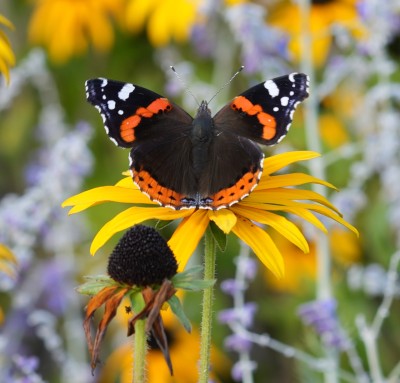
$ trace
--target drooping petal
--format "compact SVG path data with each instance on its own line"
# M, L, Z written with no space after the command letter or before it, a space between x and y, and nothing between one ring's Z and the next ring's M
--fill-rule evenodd
M103 305L114 293L118 288L118 286L109 286L104 288L97 294L90 299L88 304L86 308L86 312L85 317L83 324L85 334L90 354L92 354L93 349L93 345L91 337L90 325L91 319L97 309Z
M150 219L171 220L178 219L190 215L193 211L193 209L189 210L173 210L169 208L157 207L159 208L139 207L134 206L125 210L117 215L105 224L96 235L92 242L90 251L93 256L113 235L134 225Z
M312 159L320 156L320 154L316 152L310 151L294 151L292 152L288 152L279 154L269 157L267 157L264 161L263 174L268 175L277 171L283 168L292 163L300 161Z
M111 321L115 316L117 312L118 307L125 295L129 288L125 288L112 295L105 303L105 307L103 316L99 324L94 341L92 351L91 358L91 362L92 372L95 368L98 360L98 356L101 342L104 337L108 326Z
M308 253L309 249L308 243L307 241L297 226L284 217L267 211L262 211L250 207L235 206L231 207L234 212L244 217L257 222L268 225L275 229L279 233L285 237L291 242L302 250L303 252Z
M236 224L232 231L242 240L249 245L260 260L265 266L273 272L273 274L279 278L284 275L284 264L282 256L275 244L267 233L247 219L239 216Z
M211 221L215 222L216 225L226 234L230 233L230 232L235 225L237 221L237 217L235 215L231 210L227 209L220 209L222 210L215 211L209 210L208 212L208 216Z
M194 212L189 216L183 219L168 242L169 245L176 257L178 262L178 271L184 270L187 262L195 250L209 223L208 214L203 208Z

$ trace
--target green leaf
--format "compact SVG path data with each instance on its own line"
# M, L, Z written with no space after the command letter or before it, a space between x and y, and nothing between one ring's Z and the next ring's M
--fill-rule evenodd
M85 276L84 278L89 281L82 284L76 288L77 292L84 295L95 295L104 288L110 286L115 285L119 286L120 284L108 276L106 275L100 275L96 276Z
M171 309L185 329L189 334L191 331L191 324L189 320L184 312L183 307L179 299L174 294L168 301L168 303L171 308Z
M198 291L213 286L216 280L207 280L199 279L198 276L199 272L203 270L203 266L197 265L199 266L194 266L182 272L177 274L172 278L172 282L175 288L186 290L194 291Z
M214 223L216 222L211 221L209 225L211 232L212 235L220 251L224 252L226 248L227 244L227 235Z
M197 278L199 273L200 274L203 270L203 266L199 265L195 265L195 266L190 267L183 271L173 276L172 281L174 282L182 280L189 280Z

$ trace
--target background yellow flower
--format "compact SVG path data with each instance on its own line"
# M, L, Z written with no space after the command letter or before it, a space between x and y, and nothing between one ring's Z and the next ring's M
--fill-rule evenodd
M161 1L153 0L129 0L126 10L126 24L129 30L136 33L142 30L146 24L148 37L151 43L155 46L160 46L165 45L172 40L178 43L182 43L188 40L189 34L197 16L197 9L201 1L199 0L165 0Z
M80 55L87 50L89 44L93 44L94 48L99 51L104 52L110 49L114 41L114 32L110 17L119 18L123 10L123 0L37 0L34 12L30 21L29 28L29 38L32 43L43 45L47 48L49 55L54 62L63 63L71 57L76 55Z
M10 78L9 77L9 68L15 64L15 57L11 47L10 41L4 31L0 29L0 73L3 73L8 84ZM7 18L0 14L0 27L4 26L10 29L14 29L13 25Z
M360 37L364 35L365 30L359 18L357 7L358 2L355 0L334 0L320 1L316 0L311 2L310 9L310 22L309 27L312 40L312 47L313 61L316 66L320 66L324 64L330 52L333 37L331 28L335 25L339 25L349 29L351 32ZM289 37L289 49L295 61L300 62L302 51L302 21L300 6L294 2L276 2L277 7L272 11L269 20L271 24L281 29L287 33Z

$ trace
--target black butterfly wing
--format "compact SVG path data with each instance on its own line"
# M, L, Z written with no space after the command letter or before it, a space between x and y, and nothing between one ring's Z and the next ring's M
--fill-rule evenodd
M103 119L104 126L111 140L119 146L131 149L130 157L132 174L134 180L141 190L163 205L177 208L181 206L180 200L185 198L187 193L196 185L191 164L191 149L190 134L193 118L181 108L162 96L145 88L132 84L99 78L86 81L87 100L98 109Z
M300 73L293 73L291 74L268 80L249 89L244 92L223 108L215 115L214 120L216 124L222 133L228 131L232 133L249 139L264 145L273 145L281 141L286 135L291 124L294 112L298 104L308 96L309 79L307 75Z

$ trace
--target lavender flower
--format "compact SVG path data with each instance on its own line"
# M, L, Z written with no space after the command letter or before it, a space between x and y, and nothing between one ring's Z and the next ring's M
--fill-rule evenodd
M341 328L336 314L337 302L331 298L327 300L319 300L307 303L300 306L298 312L304 323L313 327L316 332L320 335L324 343L340 350L347 350L349 343L347 336Z

